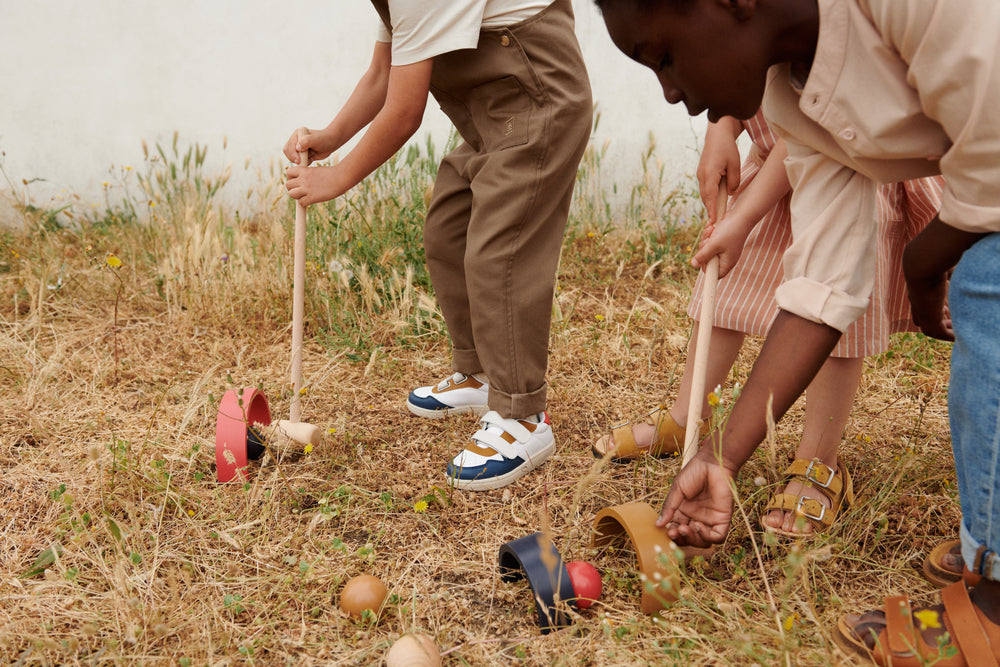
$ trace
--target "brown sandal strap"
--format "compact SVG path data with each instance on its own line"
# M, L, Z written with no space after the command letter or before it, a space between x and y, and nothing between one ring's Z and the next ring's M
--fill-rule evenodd
M678 442L676 434L679 429L682 435L683 431L666 409L661 406L647 415L645 422L653 427L654 431L652 441L649 447L644 449L651 455L661 457L679 454L683 443L683 434L681 442Z
M844 486L843 475L837 475L838 471L831 468L817 459L810 460L804 459L795 459L782 474L785 478L799 477L809 482L826 493L827 497L832 500L840 495Z
M942 598L948 623L948 629L959 649L960 653L968 664L986 667L998 667L997 655L991 648L990 641L983 624L984 620L971 601L968 590L963 581L948 586L942 590ZM1000 654L1000 646L996 650Z
M854 502L853 484L845 466L841 462L836 471L817 460L797 459L783 472L783 483L786 488L791 481L802 481L806 487L815 489L831 503L829 508L818 499L799 494L777 493L773 495L766 508L765 514L774 510L793 511L811 521L816 529L826 529L830 527L841 510Z
M627 450L635 450L639 448L635 441L632 429L633 424L630 422L613 428L611 432L611 444L612 446L610 451L615 452Z
M781 493L773 495L765 510L765 514L775 510L788 511L793 511L811 521L815 527L822 529L830 528L836 515L834 508L825 506L818 499L787 493Z
M909 599L905 596L894 596L886 598L884 611L886 620L885 637L887 643L886 647L893 656L906 656L913 655L918 646L916 632L913 622L912 612Z

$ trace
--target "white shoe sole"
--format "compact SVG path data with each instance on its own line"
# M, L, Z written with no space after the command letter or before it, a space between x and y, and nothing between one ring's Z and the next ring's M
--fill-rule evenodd
M454 414L475 413L478 417L485 413L488 409L488 405L476 405L453 408L437 409L428 409L417 406L407 401L407 408L413 414L424 418L437 419L445 417Z
M448 477L447 482L455 489L470 491L485 491L503 488L511 484L543 464L554 452L556 447L554 439L551 443L523 465L514 470L502 475L492 477L469 480L463 480L459 478Z

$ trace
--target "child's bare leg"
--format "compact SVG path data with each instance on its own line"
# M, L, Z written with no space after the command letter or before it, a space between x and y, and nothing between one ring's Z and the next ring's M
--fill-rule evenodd
M724 382L740 350L745 336L742 332L714 327L712 333L710 344L710 353L706 373L705 388L709 392ZM699 325L695 322L689 344L687 358L677 397L669 412L672 418L682 427L686 427L688 408L693 377L693 369ZM652 424L638 423L633 426L633 435L638 447L649 447L655 434ZM711 408L707 402L706 397L702 397L702 419L711 416Z
M796 458L809 460L818 459L836 471L838 462L837 452L860 381L864 359L829 357L806 390L806 410L803 434L796 452ZM795 512L774 510L765 517L765 525L787 531L797 532ZM797 481L791 481L784 491L789 494L816 498L826 506L830 506L830 500L821 493L807 489L803 493L803 484ZM802 533L812 532L812 525L806 521Z

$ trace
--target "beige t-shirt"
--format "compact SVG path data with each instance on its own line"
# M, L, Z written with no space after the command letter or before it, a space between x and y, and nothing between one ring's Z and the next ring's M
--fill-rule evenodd
M819 0L820 30L815 59L804 85L798 85L786 64L770 69L763 107L768 121L786 140L789 152L786 164L793 190L792 215L793 243L784 257L785 282L775 294L780 307L808 319L842 329L864 312L874 279L875 218L875 181L891 182L940 173L946 180L939 217L954 228L977 232L1000 231L1000 52L997 35L1000 30L1000 3L995 0Z
M391 33L380 21L377 41L392 43L392 65L397 66L411 64L459 49L476 48L480 31L484 28L496 28L514 24L530 18L551 4L552 0L389 0L392 25Z

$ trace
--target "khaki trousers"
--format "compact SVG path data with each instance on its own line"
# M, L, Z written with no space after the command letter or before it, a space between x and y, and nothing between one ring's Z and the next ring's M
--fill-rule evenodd
M490 379L489 407L505 418L522 418L546 409L546 374L555 275L579 163L589 139L593 111L589 80L574 30L571 0L557 0L531 19L504 28L483 30L477 48L452 52L435 57L430 89L465 141L441 161L424 229L426 259L433 286L453 342L453 369L466 374L484 372ZM372 0L386 22L388 0Z

